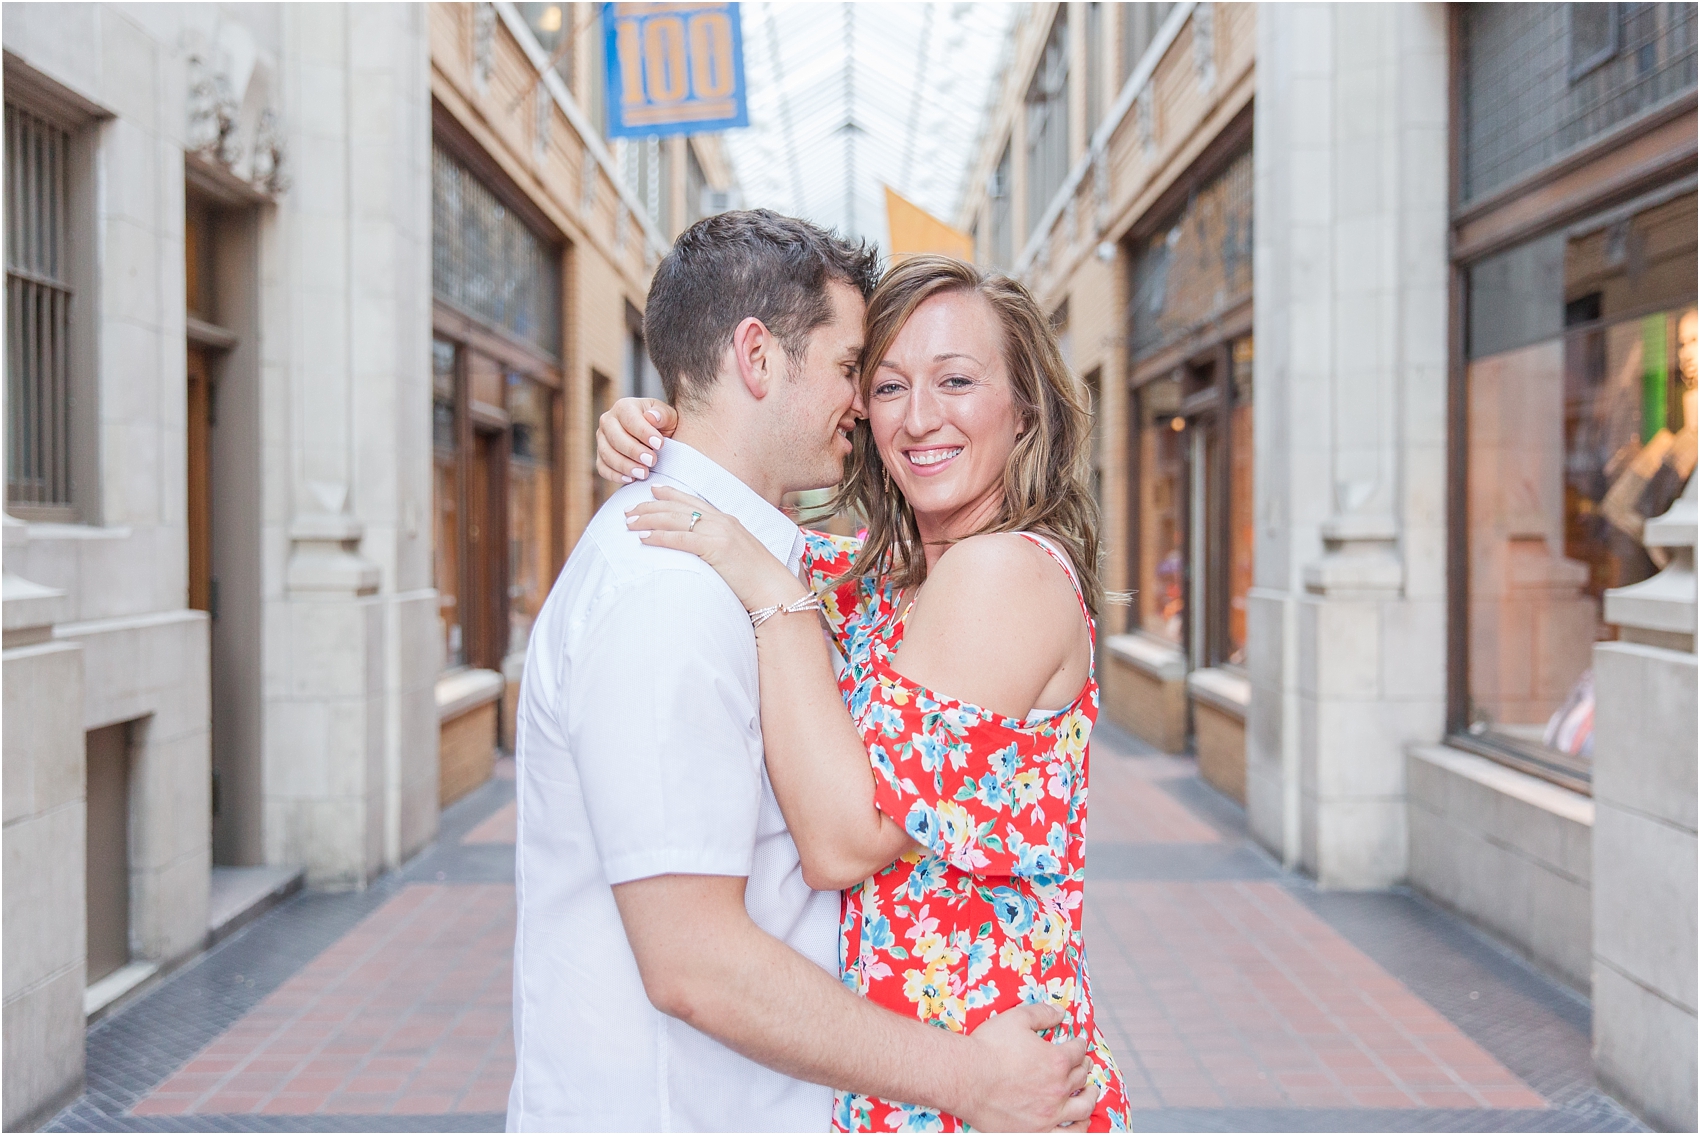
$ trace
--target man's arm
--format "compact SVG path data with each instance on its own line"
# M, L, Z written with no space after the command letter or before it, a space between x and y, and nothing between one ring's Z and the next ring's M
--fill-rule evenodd
M1087 1087L1086 1041L1048 1042L1035 1034L1060 1023L1064 1015L1052 1006L1024 1005L1004 1012L968 1037L903 1017L856 996L826 972L756 926L745 911L743 877L665 875L621 884L612 888L648 997L657 1009L713 1037L756 1062L799 1079L873 1096L934 1107L968 1120L976 1129L1036 1131L1089 1118L1097 1093Z

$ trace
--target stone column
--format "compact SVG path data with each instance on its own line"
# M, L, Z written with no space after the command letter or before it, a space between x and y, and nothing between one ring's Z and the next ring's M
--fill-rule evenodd
M4 1129L30 1130L81 1091L84 1073L85 900L86 812L83 718L83 649L80 643L53 640L52 628L68 611L67 593L14 576L8 566L27 540L27 526L5 515L3 548L8 567L0 581L4 636L0 659L0 683L4 690L3 782L4 930L3 1007Z
M1403 748L1443 733L1445 688L1446 28L1440 5L1261 5L1256 118L1256 584L1248 599L1248 666L1252 690L1247 726L1247 802L1251 828L1262 842L1327 886L1374 888L1400 881L1407 870Z
M262 305L270 334L262 371L269 390L268 455L269 540L285 554L266 587L265 844L267 862L304 864L314 886L361 886L430 839L436 829L435 594L430 587L430 103L423 5L308 6L284 9L285 102L289 118L290 189L262 231Z
M1692 1130L1696 1127L1697 993L1696 687L1696 480L1691 478L1681 499L1665 515L1645 522L1644 544L1673 553L1667 569L1643 583L1606 592L1605 618L1619 627L1619 640L1594 646L1595 687L1593 877L1593 1031L1597 1073L1603 1085L1661 1130Z

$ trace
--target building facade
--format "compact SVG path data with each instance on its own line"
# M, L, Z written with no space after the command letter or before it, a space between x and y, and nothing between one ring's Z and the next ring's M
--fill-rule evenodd
M1105 714L1163 749L1195 751L1204 778L1245 805L1250 828L1274 854L1332 888L1416 887L1594 999L1596 1058L1602 1082L1655 1124L1695 1123L1694 682L1695 31L1693 8L1681 6L1071 4L1030 5L958 222L976 234L979 258L1024 278L1048 309L1095 401L1108 582L1133 600L1106 621Z
M495 739L509 749L529 627L571 546L608 490L594 475L594 429L599 414L624 394L662 395L643 343L642 312L649 277L679 231L731 200L731 172L720 138L711 135L607 141L601 13L599 5L533 3L513 5L431 4L433 485L430 504L442 667L435 689L442 736L440 798L446 804L488 776Z
M489 777L533 614L598 499L592 468L595 411L623 393L656 389L640 335L647 278L674 235L704 210L726 205L731 177L716 138L611 146L601 134L598 5L13 5L5 15L7 342L4 588L5 1126L32 1126L80 1090L86 1020L201 949L243 903L293 879L328 888L362 887L431 842L442 805Z

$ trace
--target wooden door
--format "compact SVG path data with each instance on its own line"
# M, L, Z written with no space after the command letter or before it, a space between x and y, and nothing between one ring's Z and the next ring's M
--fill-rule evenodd
M502 432L475 428L467 467L467 593L461 600L471 625L464 630L469 637L467 659L472 666L499 670L507 648L507 562L506 437Z
M210 433L212 402L210 358L206 349L191 345L187 352L187 440L188 602L190 609L212 612L210 471Z

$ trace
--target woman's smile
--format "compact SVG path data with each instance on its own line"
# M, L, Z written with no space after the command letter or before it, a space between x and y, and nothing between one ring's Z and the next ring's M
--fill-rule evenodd
M946 468L964 451L964 445L955 446L915 447L904 450L905 457L915 473L920 476L932 476L942 472Z

